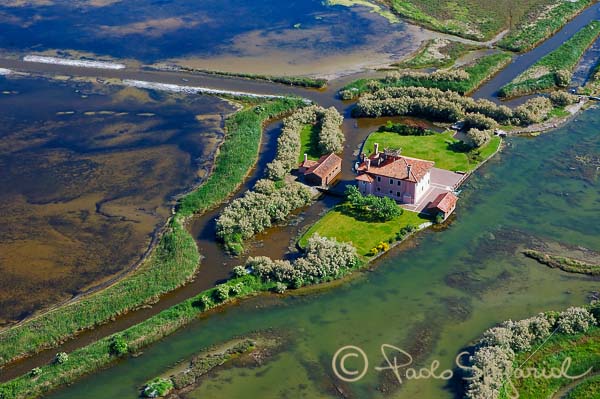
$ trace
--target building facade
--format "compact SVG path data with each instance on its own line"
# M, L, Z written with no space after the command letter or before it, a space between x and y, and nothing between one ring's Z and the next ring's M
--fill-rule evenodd
M299 165L298 172L305 182L312 185L321 186L327 186L331 184L339 174L341 171L341 167L342 161L340 157L333 153L322 156L318 161L310 160L308 159L307 154L304 154L304 161Z
M372 195L389 197L400 203L409 204L416 204L428 193L431 183L431 172L435 162L407 157L400 155L399 151L388 150L380 152L377 144L375 144L375 151L372 155L364 158L357 168L358 175L356 179L359 190L363 195Z

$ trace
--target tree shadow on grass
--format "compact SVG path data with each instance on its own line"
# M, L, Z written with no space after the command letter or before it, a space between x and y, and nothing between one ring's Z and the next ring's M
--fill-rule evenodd
M341 204L336 206L335 209L345 215L353 218L358 221L373 223L383 223L386 221L378 219L374 217L367 211L365 211L355 208L351 205L346 203L347 204Z
M471 146L461 141L452 142L448 140L449 141L446 141L448 150L457 153L468 153L472 150Z

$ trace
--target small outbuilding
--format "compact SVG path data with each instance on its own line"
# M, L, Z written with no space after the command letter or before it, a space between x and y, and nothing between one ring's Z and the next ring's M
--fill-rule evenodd
M447 192L438 195L434 201L430 204L429 209L432 214L437 215L441 215L444 222L454 211L458 199L456 195L451 192Z
M301 177L303 177L304 181L309 184L319 186L327 186L334 180L341 171L341 167L342 159L332 152L331 154L322 156L318 161L310 160L308 159L307 154L304 154L304 160L300 165L298 171Z

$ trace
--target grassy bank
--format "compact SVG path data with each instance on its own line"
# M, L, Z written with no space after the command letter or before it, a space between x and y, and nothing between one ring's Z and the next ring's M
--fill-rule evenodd
M571 19L584 9L592 4L593 0L578 0L572 1L557 2L553 5L540 6L526 16L521 23L499 42L499 46L509 50L521 52L531 49L558 31Z
M519 76L512 82L501 88L499 95L506 98L520 96L551 89L558 87L566 87L570 83L571 77L571 73L586 50L596 39L600 34L600 21L594 21L582 29L571 38L555 50L543 57Z
M296 108L304 105L301 99L285 99L257 105L256 107L239 112L229 118L226 124L227 132L235 132L227 135L225 141L220 148L218 158L210 177L199 189L183 198L177 209L177 214L184 217L210 209L227 198L242 182L244 178L255 163L259 147L263 124L271 118L287 113Z
M138 270L110 287L72 303L55 309L0 333L0 364L56 346L79 331L104 323L116 316L154 301L163 294L181 286L193 276L199 265L199 254L194 240L183 225L183 218L197 212L201 212L218 204L239 186L248 172L253 166L257 156L263 123L269 119L292 110L302 104L301 100L291 99L266 102L236 113L228 119L226 140L220 148L213 172L207 181L195 191L184 198L159 243Z
M485 159L495 152L499 147L501 140L499 136L493 136L489 143L480 148L473 150L467 149L460 145L461 141L453 137L454 132L450 131L427 136L403 136L396 133L378 131L371 133L365 142L363 151L368 154L374 152L374 143L378 143L382 148L402 149L402 155L434 161L436 167L447 170L468 172L473 170Z
M421 216L414 212L405 211L399 216L387 222L377 222L364 220L353 213L347 204L341 204L329 212L315 223L307 232L303 234L299 241L299 246L304 247L310 237L316 233L323 237L334 238L340 242L350 242L357 250L358 254L362 257L371 257L370 252L372 248L376 247L382 242L388 244L398 240L397 234L404 228L410 226L418 227L421 224L430 221L428 218Z
M453 65L458 58L467 53L482 47L439 38L429 40L424 43L417 53L408 59L393 65L394 67L416 69L449 67Z
M575 259L563 256L558 256L531 249L527 250L523 251L524 255L552 268L557 268L567 272L574 273L587 274L595 276L600 276L600 264L592 264Z
M519 353L515 360L515 364L521 366L522 369L531 367L539 370L543 369L548 370L555 367L560 369L563 362L569 356L572 360L572 365L568 371L568 375L578 375L591 368L594 373L600 371L600 327L594 327L587 332L572 335L564 334L557 334L553 336L537 351L533 353L527 352ZM518 392L521 399L529 399L550 398L560 389L574 381L564 378L546 378L529 378L512 380ZM591 398L597 396L579 396L575 395L568 398ZM508 395L501 395L502 399L507 399ZM585 387L581 387L584 392ZM596 387L598 382L596 378Z
M142 348L170 334L197 317L203 312L218 305L259 292L269 290L274 283L270 284L261 282L257 277L249 275L233 279L223 285L229 292L228 297L224 298L217 293L218 287L205 291L146 320L117 334L99 340L87 346L68 354L68 360L62 364L54 363L41 367L36 375L25 375L0 385L0 399L32 398L41 396L58 387L72 382L84 375L105 367L119 358L111 349L111 344L117 336L127 344L127 353L137 353Z
M556 4L558 0L524 0L517 2L506 0L467 0L463 2L427 0L384 0L398 15L411 20L419 24L438 31L476 40L488 40L504 29L509 28L511 24L524 25L530 15L540 15L546 5Z
M344 87L340 92L352 93L352 97L356 98L363 93L371 92L375 89L390 87L406 87L413 86L417 87L436 88L442 90L450 90L463 94L467 94L475 90L485 81L489 79L508 64L513 57L509 54L504 52L481 57L470 64L460 68L468 73L469 78L461 80L438 80L427 77L413 77L407 76L397 80L383 79L371 80L373 79L360 79L349 84Z

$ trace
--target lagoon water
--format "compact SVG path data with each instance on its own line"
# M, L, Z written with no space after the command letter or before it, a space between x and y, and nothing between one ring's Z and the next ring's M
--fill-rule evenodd
M240 335L267 330L284 336L287 342L282 352L252 368L229 367L211 374L196 390L186 394L186 398L296 398L339 397L338 388L348 397L365 398L389 397L435 399L455 398L455 381L426 380L397 382L388 374L374 371L373 367L381 364L380 344L392 344L410 353L419 367L440 359L442 368L452 368L456 354L489 327L502 320L525 318L537 312L587 303L600 289L600 281L551 269L523 256L519 251L534 241L558 242L566 246L580 246L600 251L600 186L597 163L600 152L600 109L591 109L564 127L536 138L510 138L504 152L479 171L464 189L456 217L446 231L423 233L402 248L394 250L371 270L343 285L315 294L279 297L258 297L227 308L195 323L145 350L141 356L124 360L112 367L50 396L54 398L136 398L144 382L206 347ZM337 349L347 344L362 347L371 361L369 371L360 383L342 383L332 375L331 360Z
M356 70L365 65L380 65L402 57L419 47L421 40L432 33L405 23L390 24L385 18L362 7L326 6L322 0L288 1L264 0L251 1L245 0L128 0L102 0L86 1L38 0L22 1L8 0L0 3L0 51L22 55L30 52L72 56L107 57L151 63L166 61L198 68L269 74L306 74L335 75L347 70Z
M182 96L147 92L132 88L114 87L86 82L52 82L42 79L20 78L0 78L0 275L0 324L22 318L44 307L66 299L127 269L143 255L155 230L162 226L169 215L174 196L189 188L208 173L217 145L222 141L222 118L234 109L226 102L213 97L198 96L193 99Z

